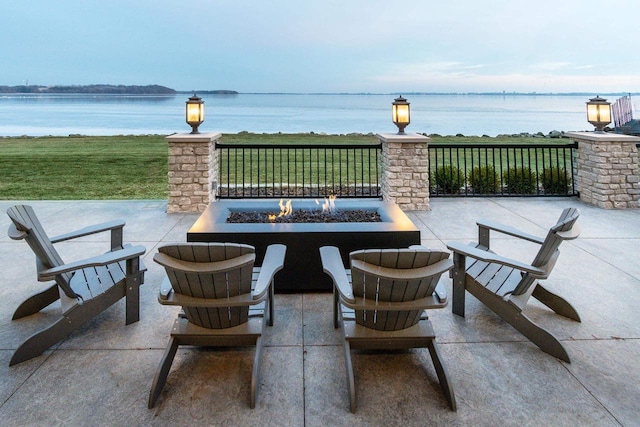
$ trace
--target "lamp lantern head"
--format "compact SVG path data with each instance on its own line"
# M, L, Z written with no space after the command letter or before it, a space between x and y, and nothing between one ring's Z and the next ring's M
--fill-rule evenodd
M595 133L603 133L604 127L610 123L611 123L611 104L604 99L597 96L591 99L586 103L587 109L587 121L596 127Z
M405 134L404 130L406 126L410 124L410 103L406 99L401 96L397 97L392 104L392 121L397 125L399 129L398 134Z
M192 134L199 134L198 127L204 120L204 101L194 93L195 94L186 101L186 121L192 128Z

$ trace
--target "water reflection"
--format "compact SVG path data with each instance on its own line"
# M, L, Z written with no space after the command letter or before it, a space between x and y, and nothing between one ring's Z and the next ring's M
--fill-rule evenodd
M140 102L145 103L165 102L174 100L178 95L133 95L111 94L2 94L0 97L0 102L7 100L11 102L38 103L118 103Z
M20 94L0 94L0 136L85 134L90 135L142 134L150 133L165 134L190 131L184 119L185 102L193 92L170 95ZM391 103L395 95L354 94L216 94L199 92L205 103L205 121L200 127L201 132L237 133L243 131L258 133L288 133L311 132L331 134L397 132L391 120ZM590 128L584 117L585 96L483 95L439 95L415 94L408 97L412 108L412 122L407 130L413 132L447 135L489 135L546 132L553 130L575 131Z

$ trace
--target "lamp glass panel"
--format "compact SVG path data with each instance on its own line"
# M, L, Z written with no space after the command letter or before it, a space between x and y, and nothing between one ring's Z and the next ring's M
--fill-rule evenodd
M599 121L598 114L598 105L596 104L587 104L587 118L589 122L595 122Z
M600 106L599 111L599 121L601 122L605 122L610 123L611 121L611 114L610 105L605 104Z
M191 123L192 122L202 122L204 118L204 109L202 108L202 104L187 104L187 122Z
M397 116L395 121L397 121L397 123L409 123L409 106L407 105L397 105L397 113L396 111Z

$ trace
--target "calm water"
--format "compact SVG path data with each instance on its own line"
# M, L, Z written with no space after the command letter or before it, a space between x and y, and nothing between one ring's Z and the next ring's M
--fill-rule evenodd
M80 95L13 95L0 95L0 136L31 136L80 134L91 135L146 134L167 134L190 131L184 120L184 104L189 95L161 96ZM358 132L397 132L391 120L391 103L395 95L283 94L240 94L236 95L204 95L205 107L205 121L200 127L201 132L217 131L227 133L246 131L257 133L274 133L323 132L331 134ZM593 130L585 118L586 96L510 95L405 95L411 103L411 123L407 131L425 133L477 135L495 135L505 133Z

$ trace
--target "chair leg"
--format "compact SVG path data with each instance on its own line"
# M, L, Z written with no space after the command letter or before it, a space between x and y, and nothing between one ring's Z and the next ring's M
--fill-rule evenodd
M537 325L525 315L521 314L515 320L514 322L509 322L532 342L538 346L541 350L551 355L568 363L570 363L570 359L565 349L556 337L547 331Z
M355 387L355 383L354 374L351 357L351 349L348 340L344 339L344 351L346 371L349 392L350 408L351 414L356 412L357 399Z
M256 339L256 346L253 367L252 372L251 385L250 408L254 410L257 397L257 389L259 385L259 373L261 362L263 344L262 335Z
M21 303L19 307L15 311L12 320L14 320L22 318L38 312L52 303L59 299L59 292L57 284L54 284L44 291L34 294Z
M454 266L450 273L453 280L452 301L452 312L457 315L464 317L465 315L465 291L466 261L465 256L455 252L453 256Z
M467 290L491 310L521 333L545 352L566 362L571 363L568 354L557 338L550 333L540 327L525 315L522 312L515 304L509 301L505 301L502 297L488 291L481 285L471 282Z
M334 283L333 290L333 314L334 328L337 328L336 329L340 326L339 323L339 313L338 313L340 301L339 303L339 294Z
M10 361L9 367L41 355L46 350L66 337L77 328L79 324L76 318L64 316L59 319L52 325L32 335L20 345L14 353Z
M173 361L179 345L177 338L172 336L162 358L151 387L148 404L148 408L150 409L154 407L159 396L164 386Z
M551 292L538 283L532 294L532 296L551 309L556 313L563 316L576 321L581 322L579 315L573 306L563 298Z
M265 310L265 315L267 315L267 311L268 311L269 320L268 321L268 326L273 326L274 320L274 294L275 284L276 283L272 282L269 288L269 292L267 300L268 300L268 309L269 310Z
M139 288L142 283L144 273L139 271L139 258L131 259L126 261L126 275L127 273L125 287L126 325L128 325L139 321L139 310L140 292Z
M449 381L446 368L441 360L441 358L435 340L431 340L428 345L428 348L443 392L452 410L456 412L457 408L454 392L452 385Z

